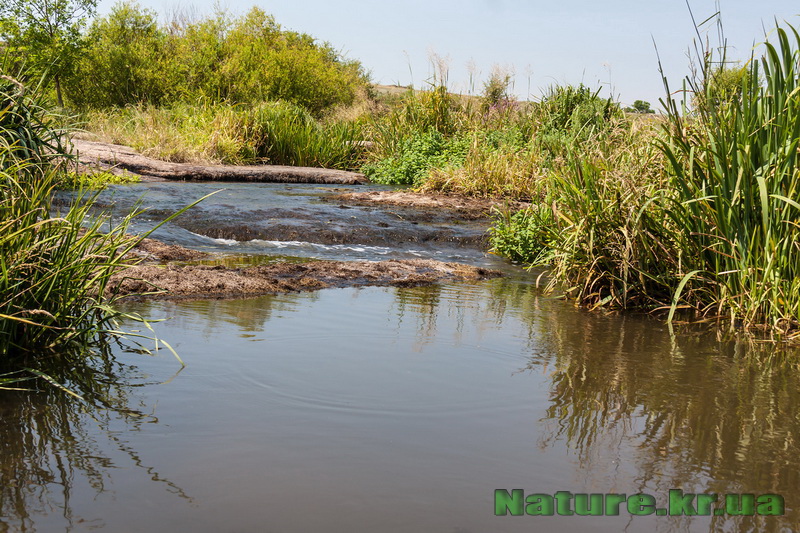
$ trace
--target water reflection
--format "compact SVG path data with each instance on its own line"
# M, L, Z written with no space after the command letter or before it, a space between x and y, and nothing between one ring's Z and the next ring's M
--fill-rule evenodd
M450 321L443 327L457 345L466 332L473 335L513 318L527 325L528 363L517 372L548 375L550 398L541 415L540 449L564 448L578 460L577 481L597 492L647 493L663 499L673 487L695 493L725 493L780 494L787 500L784 518L702 517L665 519L652 526L716 531L791 530L797 525L795 488L800 485L800 412L800 355L797 350L735 337L725 339L720 333L689 326L673 334L661 320L643 316L604 315L582 311L545 297L529 284L506 278L470 288L427 287L397 290L394 311L400 320L414 319L419 350L440 335L438 323L444 315L455 319L455 332Z
M662 499L672 487L699 493L778 493L786 497L787 516L769 522L741 517L655 518L636 522L626 530L793 530L800 460L797 441L800 380L796 353L779 354L772 346L718 339L705 331L688 329L672 336L663 322L645 317L593 314L541 295L528 280L514 277L473 284L447 284L430 287L342 289L232 301L140 302L132 305L141 315L173 318L154 327L175 345L189 367L169 384L170 358L151 359L114 349L122 364L111 357L99 358L88 368L56 378L79 385L88 402L75 402L52 388L39 393L5 393L0 399L0 531L101 527L143 530L175 523L196 531L246 530L303 531L500 531L624 529L628 517L608 517L596 522L503 520L492 515L490 498L495 488L651 494ZM308 513L308 495L325 494L314 506L322 512Z
M540 443L544 447L566 445L577 456L584 475L610 490L666 495L669 488L682 488L685 492L779 494L786 498L786 517L764 520L741 517L712 517L710 530L779 530L797 525L791 513L798 508L795 490L800 480L798 436L800 432L798 353L741 339L721 341L709 332L688 332L672 337L662 323L643 318L590 316L581 321L565 321L562 313L550 312L545 325L552 361L532 356L526 370L534 370L549 362L553 367L550 404L543 419L548 428ZM607 474L609 462L628 473L623 479L636 479L638 487L613 487L615 476Z
M152 489L170 493L187 502L192 501L182 488L163 476L139 456L136 450L127 444L126 433L140 431L145 424L156 424L158 420L147 408L145 401L135 395L136 388L154 383L133 366L118 363L107 346L84 361L64 354L58 358L67 360L39 362L39 369L81 396L82 401L60 389L41 382L39 391L3 391L0 399L0 531L51 531L103 527L103 516L84 515L74 510L73 500L83 501L90 493L95 499L114 498L114 470L136 467L154 483Z
M319 297L319 291L299 294L285 294L267 295L254 298L234 300L141 301L134 304L137 313L149 317L159 316L167 318L170 322L170 326L185 330L196 331L206 339L233 326L245 334L262 332L269 321L274 318L297 312L305 305L313 304ZM203 317L202 321L197 320L198 315Z

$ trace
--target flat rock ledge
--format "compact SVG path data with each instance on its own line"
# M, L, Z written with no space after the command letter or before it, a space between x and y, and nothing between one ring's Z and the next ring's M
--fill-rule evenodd
M440 212L444 211L453 213L463 219L473 220L477 219L488 218L494 209L500 209L507 208L514 211L529 207L530 203L510 200L499 200L458 195L402 191L366 191L342 193L334 196L329 201L339 202L345 204L369 206L374 205L385 205L435 211Z
M457 263L421 260L393 260L378 262L354 261L347 262L327 261L315 261L304 263L282 263L240 268L230 268L220 265L184 265L176 264L135 266L113 276L107 287L108 294L165 299L227 299L253 297L266 294L321 290L325 288L363 286L395 286L406 287L432 284L443 281L475 281L502 276L501 272Z
M350 185L365 184L369 182L363 174L352 172L329 169L272 165L214 165L208 166L166 162L141 155L132 148L127 146L77 139L71 139L82 168L95 168L116 173L123 171L142 177L146 182L154 179L177 180L300 183Z

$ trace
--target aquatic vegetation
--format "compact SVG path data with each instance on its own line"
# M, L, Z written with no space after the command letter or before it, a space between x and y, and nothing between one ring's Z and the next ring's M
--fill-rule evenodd
M699 105L689 117L673 99L667 99L668 137L660 145L669 161L671 196L665 210L671 221L681 231L675 235L681 262L673 305L683 301L707 313L728 316L748 324L765 324L781 332L800 326L800 212L800 162L798 158L800 139L800 36L793 26L776 27L774 40L766 42L763 57L751 59L746 75L737 76L740 85L726 94L726 100L718 105ZM687 79L689 90L702 96L702 102L710 102L719 97L719 70L710 54L706 54L701 79Z
M33 95L28 95L22 85L9 78L2 81L0 96L4 104L0 113L0 273L0 354L3 360L34 354L46 354L54 349L91 344L101 331L109 330L114 313L100 296L107 278L124 263L124 253L134 242L125 232L126 221L105 233L98 231L104 220L98 218L86 228L82 227L91 203L91 197L84 197L63 215L52 215L50 201L64 174L69 157L61 143L61 133L51 128L52 118Z
M764 56L750 61L747 74L737 76L741 86L720 93L719 68L710 53L705 55L700 79L686 79L687 95L681 105L670 96L665 102L667 116L663 119L635 121L567 150L562 162L554 161L541 184L543 202L524 215L498 217L493 235L495 250L532 263L546 260L553 272L551 288L557 286L586 305L669 310L669 321L682 309L694 310L696 316L729 318L731 324L762 326L775 333L795 335L800 324L800 249L798 241L800 222L798 144L800 140L800 36L791 26L776 29L776 42L766 42ZM553 216L545 220L536 215L549 208Z
M116 174L109 172L82 172L70 171L65 174L60 181L59 188L66 189L103 189L110 185L127 184L139 182L139 178L131 174Z
M115 340L140 336L120 331L117 325L122 318L148 324L140 317L120 312L115 306L116 295L106 295L106 286L111 276L130 265L129 251L150 232L135 236L128 234L128 227L137 210L111 224L108 217L91 212L97 193L79 191L73 203L61 212L55 212L52 203L53 193L66 182L73 158L62 143L65 131L55 127L64 121L47 110L37 93L28 93L25 86L5 74L0 80L0 242L0 388L13 388L22 382L37 378L76 396L82 389L77 382L65 384L53 378L62 368L83 369L92 374L95 357ZM165 220L170 220L192 206L195 202ZM66 388L71 385L78 386L78 392ZM104 366L101 357L97 365Z

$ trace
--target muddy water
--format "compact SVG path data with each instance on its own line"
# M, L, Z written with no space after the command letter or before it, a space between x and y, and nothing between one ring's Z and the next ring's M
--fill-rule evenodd
M773 348L726 340L698 328L670 332L662 322L644 317L592 314L540 294L523 271L508 277L474 284L448 284L431 287L342 289L233 301L149 302L131 304L127 310L169 320L152 325L159 337L168 340L187 364L183 369L166 349L149 356L127 346L115 346L90 388L113 409L73 401L56 392L4 394L0 408L0 531L27 530L349 532L706 531L797 530L798 524L800 371ZM516 489L531 493L646 493L665 506L670 488L695 493L778 493L786 498L786 516L776 518L644 516L577 517L494 516L494 489ZM483 258L479 251L454 248L453 252Z

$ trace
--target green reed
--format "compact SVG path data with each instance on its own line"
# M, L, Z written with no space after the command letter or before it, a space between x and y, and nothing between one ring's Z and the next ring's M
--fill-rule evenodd
M748 75L741 77L741 87L732 98L720 98L710 81L721 67L712 62L711 54L705 53L701 79L687 79L688 90L700 97L693 114L685 114L672 97L666 100L669 121L666 139L660 145L669 162L673 195L665 212L680 231L676 234L680 261L672 312L682 300L706 313L728 316L749 325L764 324L782 332L797 327L800 316L800 179L798 152L800 140L800 34L791 26L776 28L774 41L766 42L763 57L750 59Z
M144 320L115 309L116 298L107 288L110 277L132 263L128 252L151 231L139 236L130 236L127 231L134 212L113 226L106 217L95 215L92 210L97 193L80 192L64 213L53 213L52 199L55 192L66 181L72 161L63 144L65 132L58 126L63 120L50 114L26 88L10 77L2 77L0 83L0 160L0 388L12 388L32 378L41 379L59 388L65 388L51 377L61 364L71 368L86 364L111 341L128 335L118 330L118 322L124 319Z

